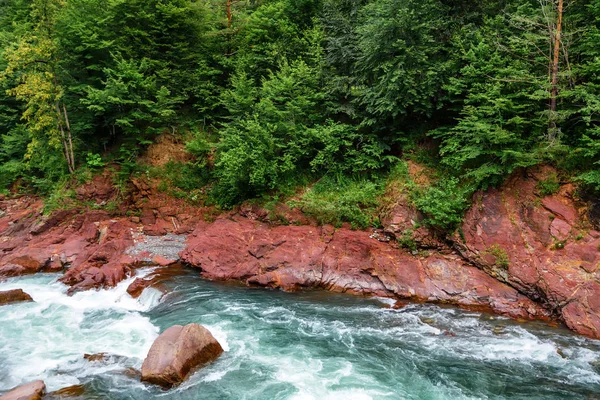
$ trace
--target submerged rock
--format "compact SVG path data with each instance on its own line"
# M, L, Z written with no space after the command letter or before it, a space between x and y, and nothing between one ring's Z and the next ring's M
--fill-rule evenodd
M0 396L0 400L41 400L46 391L46 386L44 382L40 380L36 381L19 386L13 389L4 395Z
M106 364L120 363L126 360L128 357L106 353L102 353L90 354L84 354L83 358L90 362L100 362Z
M33 300L30 295L26 293L21 289L17 289L13 290L0 292L0 305L5 305L20 302L32 302Z
M169 388L182 382L191 371L216 359L222 354L223 350L221 346L208 330L199 324L190 324L185 326L176 325L169 328L160 335L153 344L142 366L142 381Z
M43 399L46 400L63 399L76 398L83 398L85 393L85 389L84 385L74 385L72 386L66 387L50 393Z
M186 273L184 266L179 263L176 263L156 269L144 278L137 278L127 287L127 293L134 298L138 298L147 287L152 287L166 294L166 289L162 284L174 277Z

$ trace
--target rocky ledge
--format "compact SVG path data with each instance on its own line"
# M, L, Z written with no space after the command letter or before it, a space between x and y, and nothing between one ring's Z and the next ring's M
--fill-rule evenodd
M488 310L518 318L539 318L548 316L547 311L509 286L498 281L476 267L466 264L459 256L452 254L413 255L372 238L370 233L329 227L299 226L286 226L272 227L267 224L242 218L227 218L199 227L188 238L188 246L181 256L184 262L200 268L202 276L216 280L240 280L246 283L279 288L290 291L311 287L355 294L384 296L430 302L447 303L483 310Z
M592 202L583 202L576 188L570 184L562 185L557 193L545 196L539 192L539 184L555 174L551 168L540 168L515 174L500 188L478 193L474 196L473 205L466 215L462 227L462 238L458 235L454 238L455 246L464 257L498 280L504 282L554 312L575 332L600 339L600 233L596 228L593 213L597 205Z
M390 202L382 207L383 230L366 232L317 225L301 215L290 215L302 226L274 225L263 210L242 206L237 213L222 214L209 223L202 218L205 211L155 196L143 182L135 182L140 199L135 206L141 216L113 218L103 211L60 211L47 218L41 214L41 201L28 197L0 201L0 278L44 271L64 271L63 282L72 286L72 291L113 286L132 274L135 267L149 263L168 266L180 260L199 269L204 278L216 280L238 280L247 284L292 290L316 288L362 295L373 295L427 302L444 303L526 319L560 319L576 332L600 339L600 236L592 218L594 203L582 201L574 186L564 183L554 195L544 195L538 188L556 172L549 167L517 172L501 187L476 194L462 226L453 237L441 238L417 223L423 217L412 208L401 193L389 193ZM147 286L160 284L162 278L155 276L137 282L129 288L132 295L138 295ZM394 237L410 236L419 249L410 251L399 247Z

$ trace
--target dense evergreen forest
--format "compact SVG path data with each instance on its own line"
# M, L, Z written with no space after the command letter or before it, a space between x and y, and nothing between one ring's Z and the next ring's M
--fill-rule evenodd
M406 160L411 159L435 171L430 186L413 188L413 201L428 217L428 223L444 230L455 226L473 191L499 184L517 168L550 163L591 191L600 188L600 0L31 0L0 0L0 190L6 193L31 192L50 197L64 197L66 188L104 168L113 168L120 181L134 174L154 173L138 165L139 155L162 133L180 135L194 160L169 166L162 174L188 198L227 208L248 199L277 197L311 186L311 192L298 199L306 211L363 227L378 223L366 213L391 176L406 174Z

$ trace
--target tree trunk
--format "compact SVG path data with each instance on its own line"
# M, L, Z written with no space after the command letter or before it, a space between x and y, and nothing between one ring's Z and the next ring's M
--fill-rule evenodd
M74 172L76 166L75 165L74 153L73 148L71 129L69 120L65 104L63 102L63 110L67 129L67 133L68 145L70 153L71 168Z
M73 164L71 158L71 152L70 152L64 128L62 121L61 110L60 112L60 107L57 100L55 105L57 114L57 124L59 129L61 133L61 140L64 148L64 152L68 167L70 173L73 174L74 172Z
M557 19L557 23L554 35L554 51L552 60L553 64L552 69L551 94L550 103L550 120L548 136L550 142L554 142L557 138L557 121L556 116L557 108L558 86L559 65L561 41L562 25L564 0L558 0Z
M226 0L226 7L228 23L228 28L231 29L232 25L232 19L231 4L231 0Z

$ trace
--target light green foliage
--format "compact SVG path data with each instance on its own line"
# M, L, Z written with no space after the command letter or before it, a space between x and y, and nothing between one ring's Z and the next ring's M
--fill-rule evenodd
M157 167L147 167L145 174L151 178L156 178L160 180L159 189L175 197L184 199L193 204L200 204L207 200L205 187L208 182L208 175L203 167L193 163L169 162L163 166Z
M541 180L537 183L536 187L541 197L545 196L552 195L559 191L560 187L560 182L556 174L551 174L548 178Z
M451 232L458 228L466 209L470 203L469 199L474 191L473 187L460 182L457 178L436 174L427 177L426 181L431 180L431 183L416 184L409 172L408 166L405 161L399 161L393 167L388 179L388 185L393 185L395 189L407 197L410 202L420 211L424 214L425 218L421 223L441 233ZM412 231L410 237L404 235L402 239L408 243L412 240Z
M86 162L87 166L93 169L98 168L103 168L105 164L102 160L101 155L89 152L88 152L86 156Z
M510 259L507 252L503 248L496 244L491 246L487 249L485 253L492 255L495 259L495 265L501 268L506 269L510 266Z
M411 198L418 209L425 214L426 218L424 222L427 225L445 232L455 230L462 220L463 214L469 204L468 196L472 193L472 189L461 185L458 179L454 178L442 178L430 187L424 188L416 188L411 194Z
M349 177L342 175L333 176L327 175L306 190L298 200L290 202L291 206L301 209L305 213L316 218L319 223L332 225L339 227L345 222L350 224L354 229L362 229L379 226L379 222L376 216L379 204L379 197L383 194L385 181L380 177Z
M417 251L418 249L417 243L415 241L413 237L414 233L412 229L408 229L403 232L401 236L397 237L397 241L400 246L411 251Z
M50 214L55 210L68 208L74 204L76 195L74 191L68 187L68 181L65 177L57 181L53 185L47 189L44 205L44 214Z

